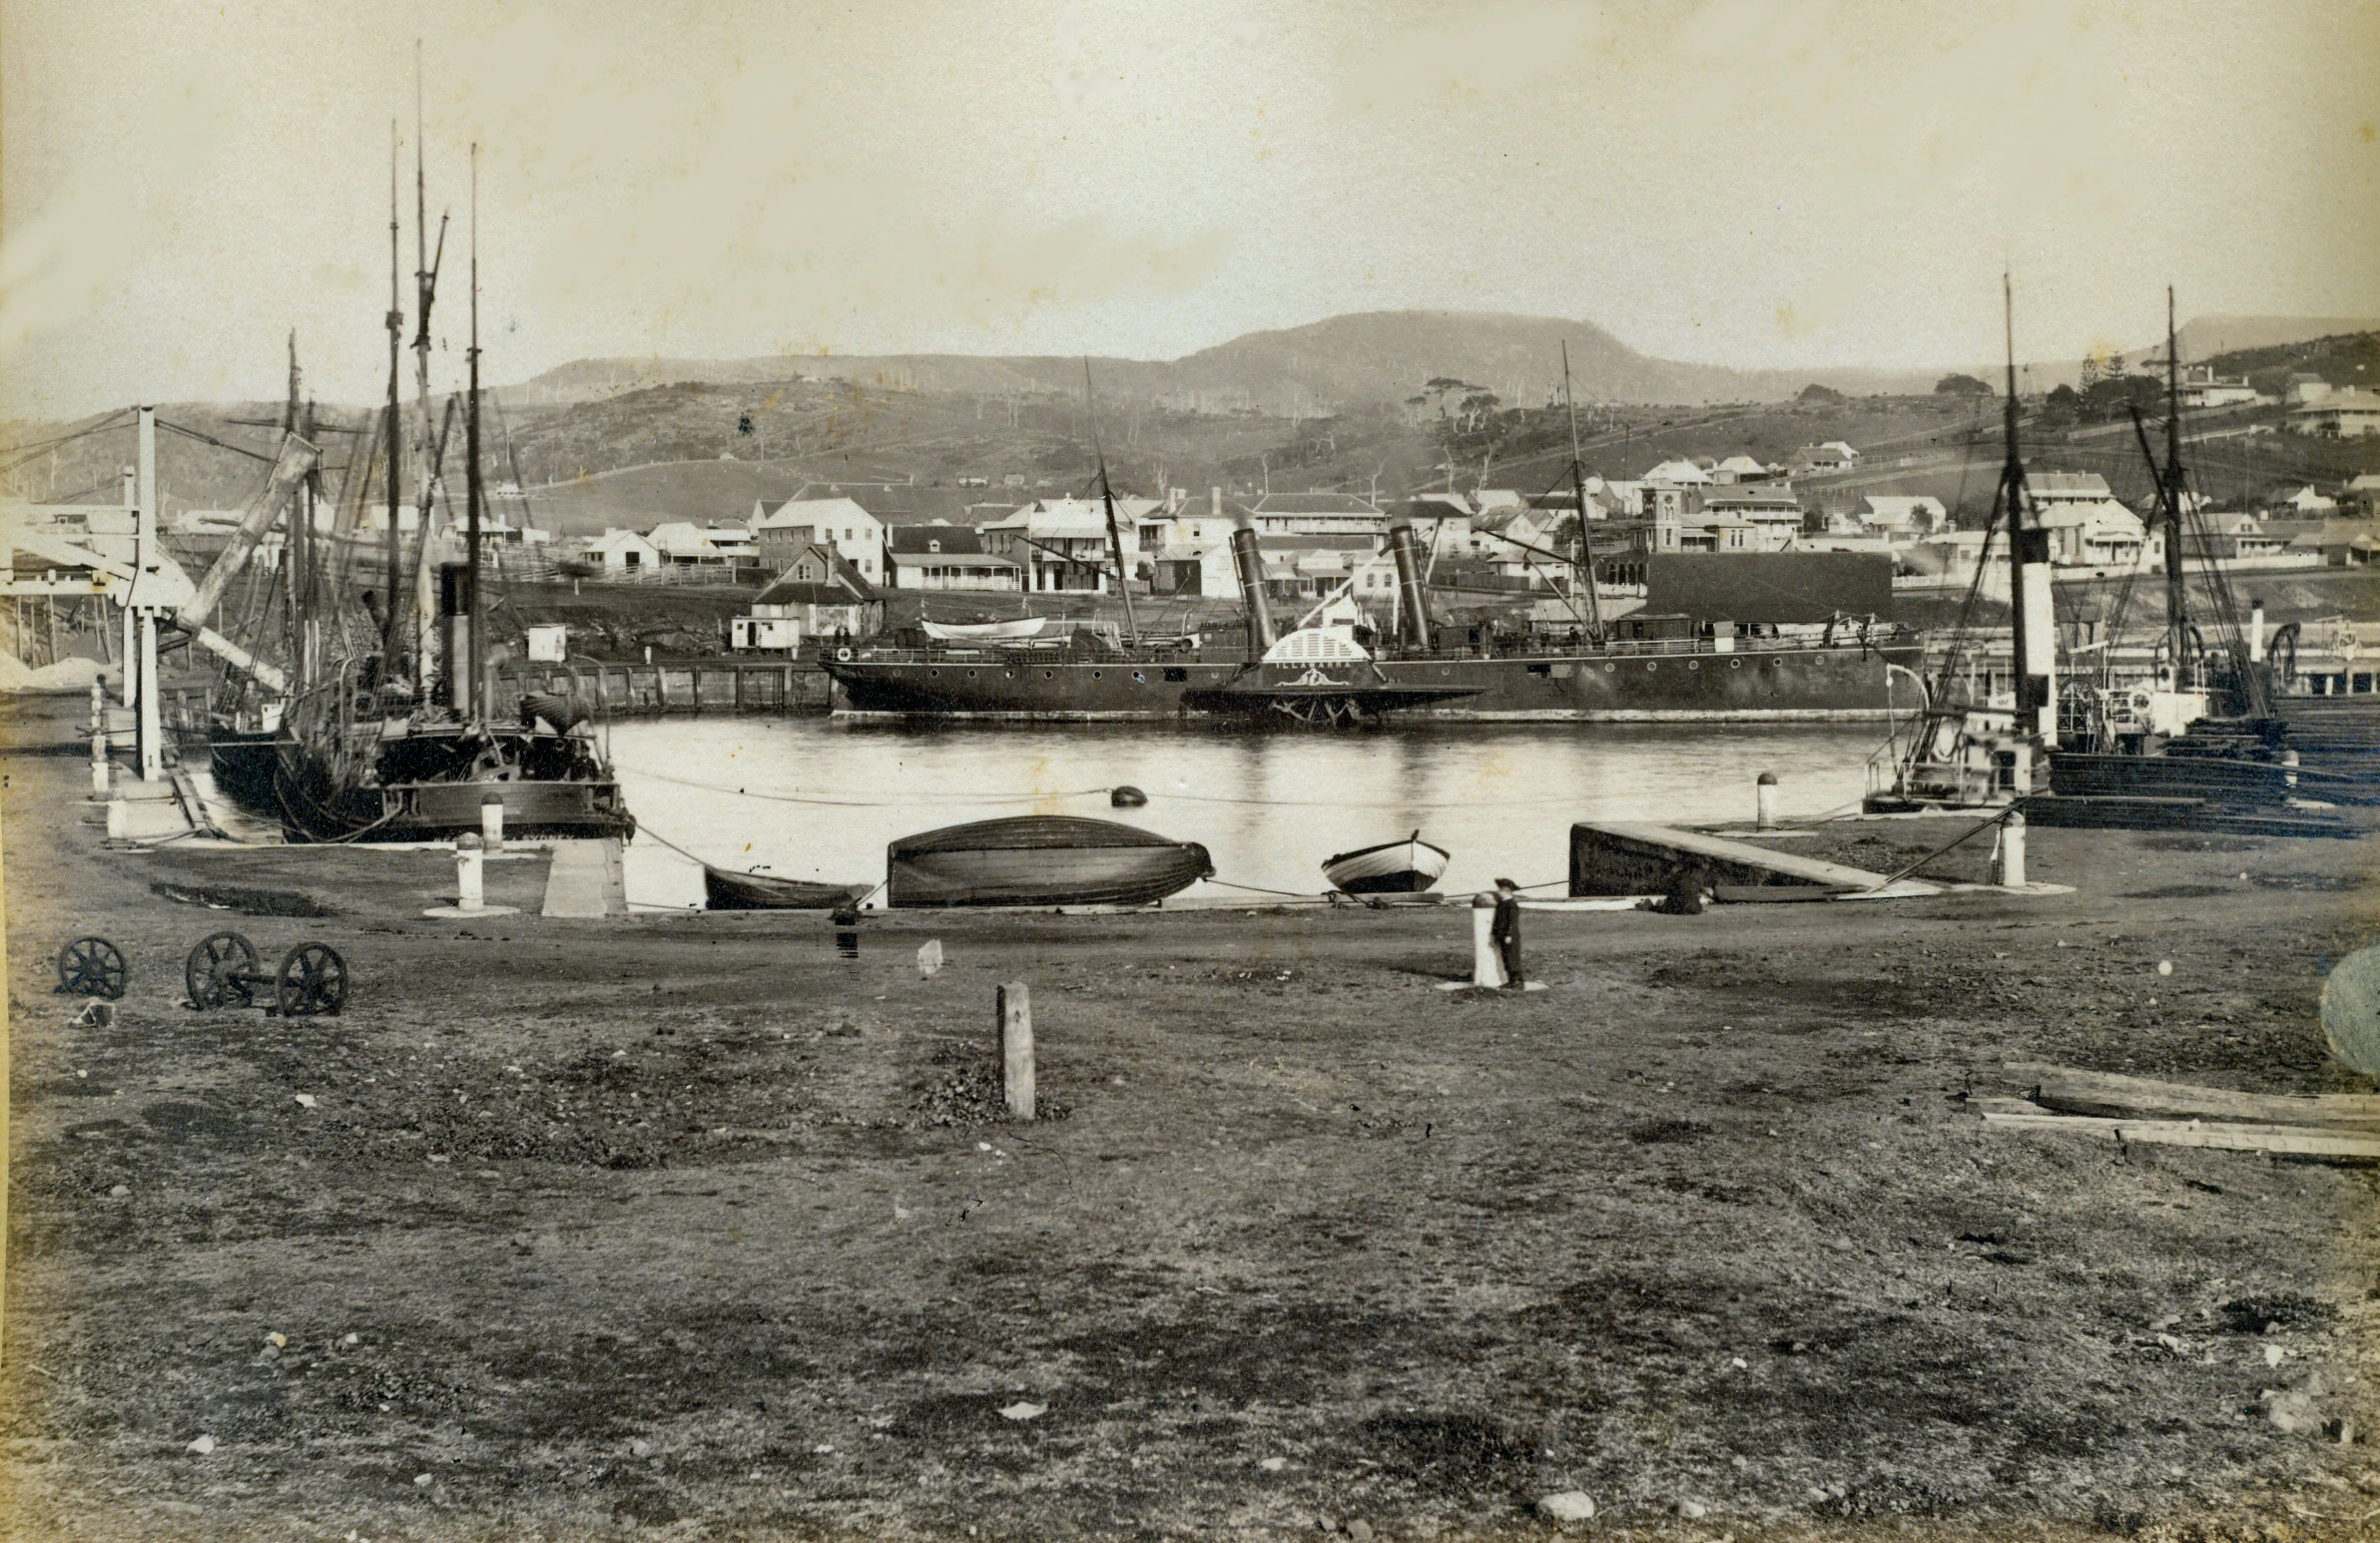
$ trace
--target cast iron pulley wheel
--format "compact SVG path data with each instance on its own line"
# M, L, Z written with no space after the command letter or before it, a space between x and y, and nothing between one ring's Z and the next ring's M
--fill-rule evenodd
M234 1005L253 1006L260 956L254 944L240 933L228 931L210 935L195 946L186 960L186 984L191 1005L204 1011Z
M115 1000L124 996L127 982L127 968L121 951L111 942L98 936L83 936L70 941L61 950L57 962L62 991L68 994Z
M341 956L326 944L311 941L292 949L282 962L277 981L277 1006L281 1016L336 1015L342 1008L348 989L347 973Z

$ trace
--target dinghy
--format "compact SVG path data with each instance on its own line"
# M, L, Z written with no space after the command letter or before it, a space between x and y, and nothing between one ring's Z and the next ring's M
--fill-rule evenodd
M1421 840L1418 828L1409 837L1335 855L1321 864L1326 876L1337 889L1354 895L1426 892L1443 875L1451 854L1446 850Z
M1074 816L1021 816L974 822L902 838L890 845L888 903L891 907L1116 905L1147 904L1179 891L1214 871L1207 849L1197 843L1176 841L1128 825Z
M836 884L789 879L756 872L720 869L705 863L704 870L708 909L717 910L831 910L865 894L870 885Z

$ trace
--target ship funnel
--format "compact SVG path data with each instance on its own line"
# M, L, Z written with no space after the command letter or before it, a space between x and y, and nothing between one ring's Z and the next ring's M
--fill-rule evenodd
M1249 525L1239 525L1233 531L1230 538L1234 563L1241 589L1248 631L1248 648L1250 661L1261 661L1276 639L1265 591L1262 563L1257 534Z
M1399 590L1400 632L1405 642L1418 649L1430 648L1430 619L1415 535L1411 521L1400 520L1389 527L1388 542L1395 566Z

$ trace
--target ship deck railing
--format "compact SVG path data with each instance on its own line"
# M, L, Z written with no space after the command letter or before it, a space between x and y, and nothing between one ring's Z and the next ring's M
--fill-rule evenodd
M1578 640L1540 638L1518 644L1439 652L1380 647L1372 652L1377 661L1473 659L1562 660L1591 653L1596 657L1696 657L1856 651L1917 644L1918 634L1900 628L1881 628L1863 638L1854 630L1839 631L1835 638L1805 637L1607 639L1601 646ZM944 665L1069 664L1108 666L1140 663L1238 665L1249 662L1240 648L1163 649L1146 647L1109 654L1079 654L1061 646L901 647L874 645L856 649L852 663Z

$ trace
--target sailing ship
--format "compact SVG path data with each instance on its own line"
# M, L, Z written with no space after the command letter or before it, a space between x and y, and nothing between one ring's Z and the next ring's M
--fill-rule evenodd
M541 715L528 703L510 723L495 713L483 598L480 350L477 336L476 150L473 146L468 382L463 398L465 493L459 554L441 473L458 404L450 392L439 416L429 384L430 323L447 223L441 219L436 258L428 251L425 179L416 144L416 399L412 552L404 552L401 473L404 462L397 176L392 125L388 401L350 461L350 494L336 501L328 535L318 532L312 483L278 501L289 506L286 668L252 656L229 678L215 725L214 765L220 789L279 816L289 839L306 841L438 839L481 828L487 804L499 804L510 836L626 836L635 824L593 729L571 713ZM347 598L361 581L362 511L373 461L378 461L386 498L385 589L359 594L360 617ZM262 519L248 519L218 565L229 581L277 510L264 507ZM294 357L289 445L300 445ZM289 481L287 450L273 486Z
M2020 446L2011 296L2003 284L2009 338L2003 469L1984 548L1957 632L1888 785L1874 786L1864 803L1873 812L2025 802L2029 815L2049 822L2162 822L2216 817L2214 809L2281 804L2299 796L2364 803L2380 795L2354 774L2302 769L2276 705L2274 668L2241 620L2195 504L2183 458L2177 334L2172 291L2168 289L2166 453L2160 465L2137 406L2131 409L2134 437L2156 488L2155 518L2163 539L2164 624L2146 668L2124 676L2114 664L2113 636L2121 615L2108 618L2108 637L2096 643L2096 674L2060 673L2049 538L2031 494ZM1974 616L1994 540L2005 528L2012 615L2014 690L2005 704L1962 686L1955 669L1974 648ZM2187 564L2193 546L2200 555L2202 603L2193 606Z
M1351 617L1353 576L1290 629L1276 632L1255 530L1243 522L1229 537L1245 623L1245 644L1235 648L1198 636L1144 637L1133 620L1130 583L1103 454L1097 479L1125 628L1113 641L1085 629L1048 642L927 629L917 647L882 641L824 658L843 714L1003 719L1152 719L1201 714L1320 726L1373 724L1392 714L1481 719L1747 721L1873 719L1891 714L1890 672L1916 673L1924 658L1921 638L1886 617L1869 616L1787 627L1637 616L1614 628L1601 615L1583 517L1575 554L1540 553L1581 573L1568 623L1444 625L1435 614L1412 523L1392 522L1386 540L1397 576L1395 623L1387 635ZM1573 418L1570 479L1582 516L1587 506Z

